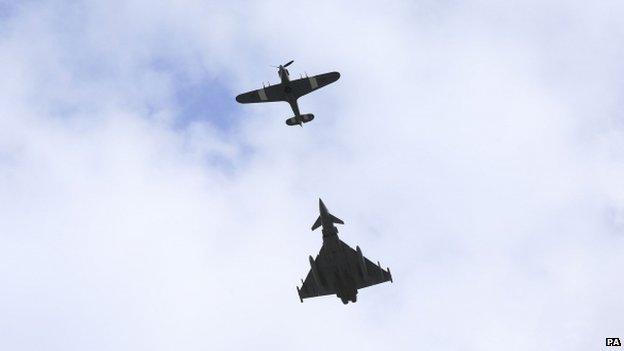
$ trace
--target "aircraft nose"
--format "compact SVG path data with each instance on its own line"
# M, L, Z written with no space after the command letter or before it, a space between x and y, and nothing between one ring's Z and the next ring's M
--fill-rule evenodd
M319 208L320 212L327 212L327 209L322 200L322 199L319 198Z

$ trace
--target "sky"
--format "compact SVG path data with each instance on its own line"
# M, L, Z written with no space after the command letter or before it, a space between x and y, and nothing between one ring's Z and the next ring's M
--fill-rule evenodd
M0 318L0 350L244 350L391 349L406 350L600 350L606 337L624 337L621 269L624 265L624 129L623 108L624 5L617 1L396 1L383 4L373 1L257 1L0 1ZM317 254L322 236L309 230L318 214L318 197L346 224L339 228L341 239L392 270L394 282L359 290L358 303L345 305L332 296L299 302L295 287L309 270L307 256ZM317 117L303 128L287 127L283 121L293 115L287 104L238 105L233 97L279 79L273 66L292 60L291 76L339 71L341 80L300 100L301 111Z

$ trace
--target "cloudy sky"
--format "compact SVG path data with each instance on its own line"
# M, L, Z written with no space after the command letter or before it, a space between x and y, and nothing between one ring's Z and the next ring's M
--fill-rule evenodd
M618 1L473 1L319 1L296 3L285 1L0 1L0 350L316 350L320 349L401 350L601 350L606 336L624 337L623 280L624 252L624 64L624 5ZM345 306L334 296L299 302L295 287L308 271L307 256L319 251L321 234L309 230L317 215L319 196L346 225L340 228L341 239L391 268L396 282L360 290L357 303ZM294 59L291 75L341 71L340 81L300 100L301 110L317 117L303 128L286 127L284 120L293 114L286 104L238 105L233 96L278 79L273 66Z

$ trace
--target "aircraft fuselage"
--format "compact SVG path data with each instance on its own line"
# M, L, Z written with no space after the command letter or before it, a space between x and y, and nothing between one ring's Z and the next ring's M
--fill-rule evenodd
M287 97L287 101L291 107L295 116L295 118L299 118L301 114L298 105L297 100L291 93L291 88L289 85L290 79L288 70L281 65L278 72L281 82L282 87L283 85L284 92ZM301 124L300 120L299 122L300 126Z
M331 227L323 227L323 248L328 256L328 261L331 265L329 272L325 278L328 284L336 289L338 297L345 303L349 301L356 302L357 298L356 277L353 275L356 274L351 266L343 245L339 239L337 234L338 230L335 226L331 225Z
M284 84L290 82L289 75L289 73L287 69L281 66L279 68L278 74L280 78L282 84Z

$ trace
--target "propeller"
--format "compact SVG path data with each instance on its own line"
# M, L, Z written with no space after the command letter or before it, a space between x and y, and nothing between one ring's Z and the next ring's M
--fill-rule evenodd
M280 68L280 66L284 68L290 65L295 61L293 60L292 60L287 63L283 65L278 66L274 66L270 65L272 67L276 68Z

